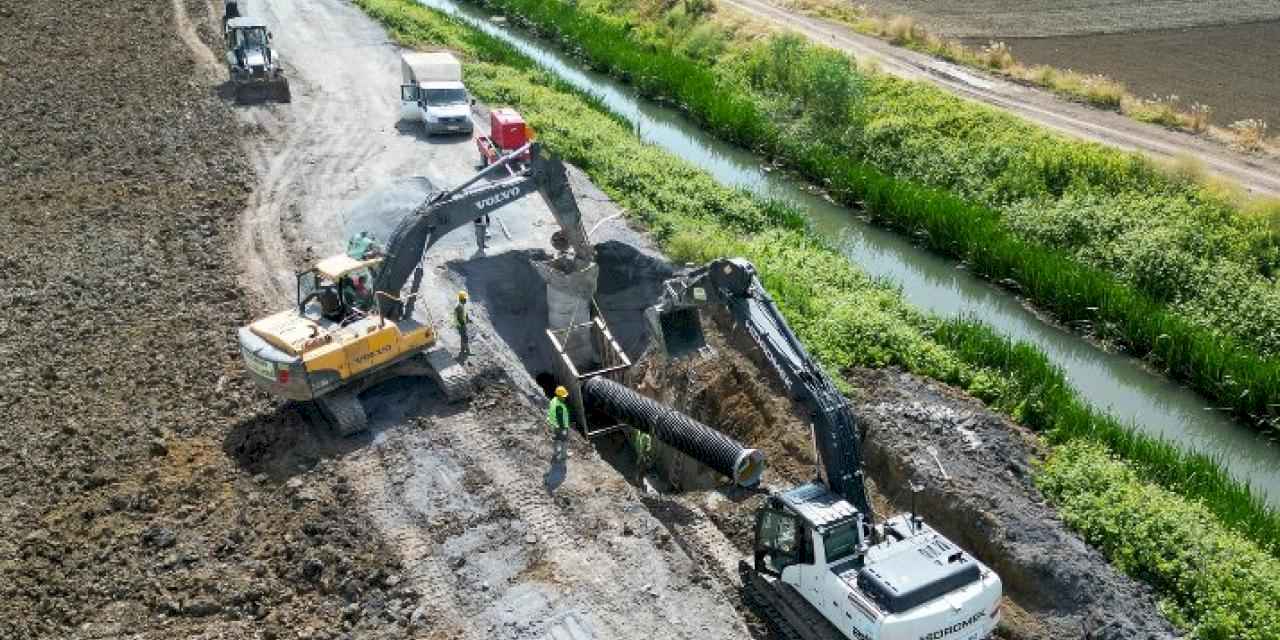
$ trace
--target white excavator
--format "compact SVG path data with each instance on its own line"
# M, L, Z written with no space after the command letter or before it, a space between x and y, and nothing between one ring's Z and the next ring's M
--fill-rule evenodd
M817 481L771 495L756 515L754 557L739 564L745 590L784 638L808 640L979 640L989 636L1000 621L1002 586L999 576L914 513L900 514L875 523L864 483L860 435L851 408L819 365L809 356L758 279L751 263L738 259L721 259L667 281L661 301L646 314L652 330L671 359L699 352L705 343L699 312L710 304L726 307L736 325L745 328L784 387L809 410L820 472Z

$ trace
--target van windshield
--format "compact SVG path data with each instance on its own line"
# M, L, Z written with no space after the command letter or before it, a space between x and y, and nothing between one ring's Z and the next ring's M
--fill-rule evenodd
M423 99L426 103L434 105L441 105L464 104L468 102L466 91L462 89L423 89L421 93Z

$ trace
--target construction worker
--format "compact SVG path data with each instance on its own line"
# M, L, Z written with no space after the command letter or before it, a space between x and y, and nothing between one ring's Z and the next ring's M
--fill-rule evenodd
M362 311L366 311L370 308L372 301L372 295L365 283L365 278L362 274L352 277L343 277L341 288L344 300L353 308Z
M486 241L491 235L488 230L490 220L488 215L484 215L473 220L476 240L478 251L481 255L485 252L487 244Z
M547 414L547 429L552 437L553 447L553 455L555 460L564 460L567 454L566 450L568 433L570 422L570 413L566 400L568 396L568 390L563 386L557 386L553 397L549 402Z
M636 462L637 482L642 482L645 474L652 465L653 457L652 437L648 432L637 429L632 431L632 445L636 455Z
M466 307L468 299L468 294L464 291L460 291L457 297L458 301L455 307L454 312L455 325L459 333L461 341L460 354L469 354L468 319Z

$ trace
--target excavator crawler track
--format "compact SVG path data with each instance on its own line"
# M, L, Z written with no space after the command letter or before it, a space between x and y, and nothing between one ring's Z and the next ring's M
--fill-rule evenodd
M774 636L788 640L849 640L820 614L791 586L775 578L758 573L745 561L740 561L738 568L745 597L748 603L770 628Z
M315 401L321 412L337 433L343 437L364 431L368 426L367 414L356 393L346 390L339 390Z

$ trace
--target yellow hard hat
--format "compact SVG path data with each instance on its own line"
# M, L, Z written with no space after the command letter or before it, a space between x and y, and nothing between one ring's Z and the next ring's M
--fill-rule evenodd
M555 390L555 395L560 398L567 398L568 394L567 389L563 386L558 386Z
M468 298L468 294L464 291L460 291L458 294L458 300L461 301L466 301Z

